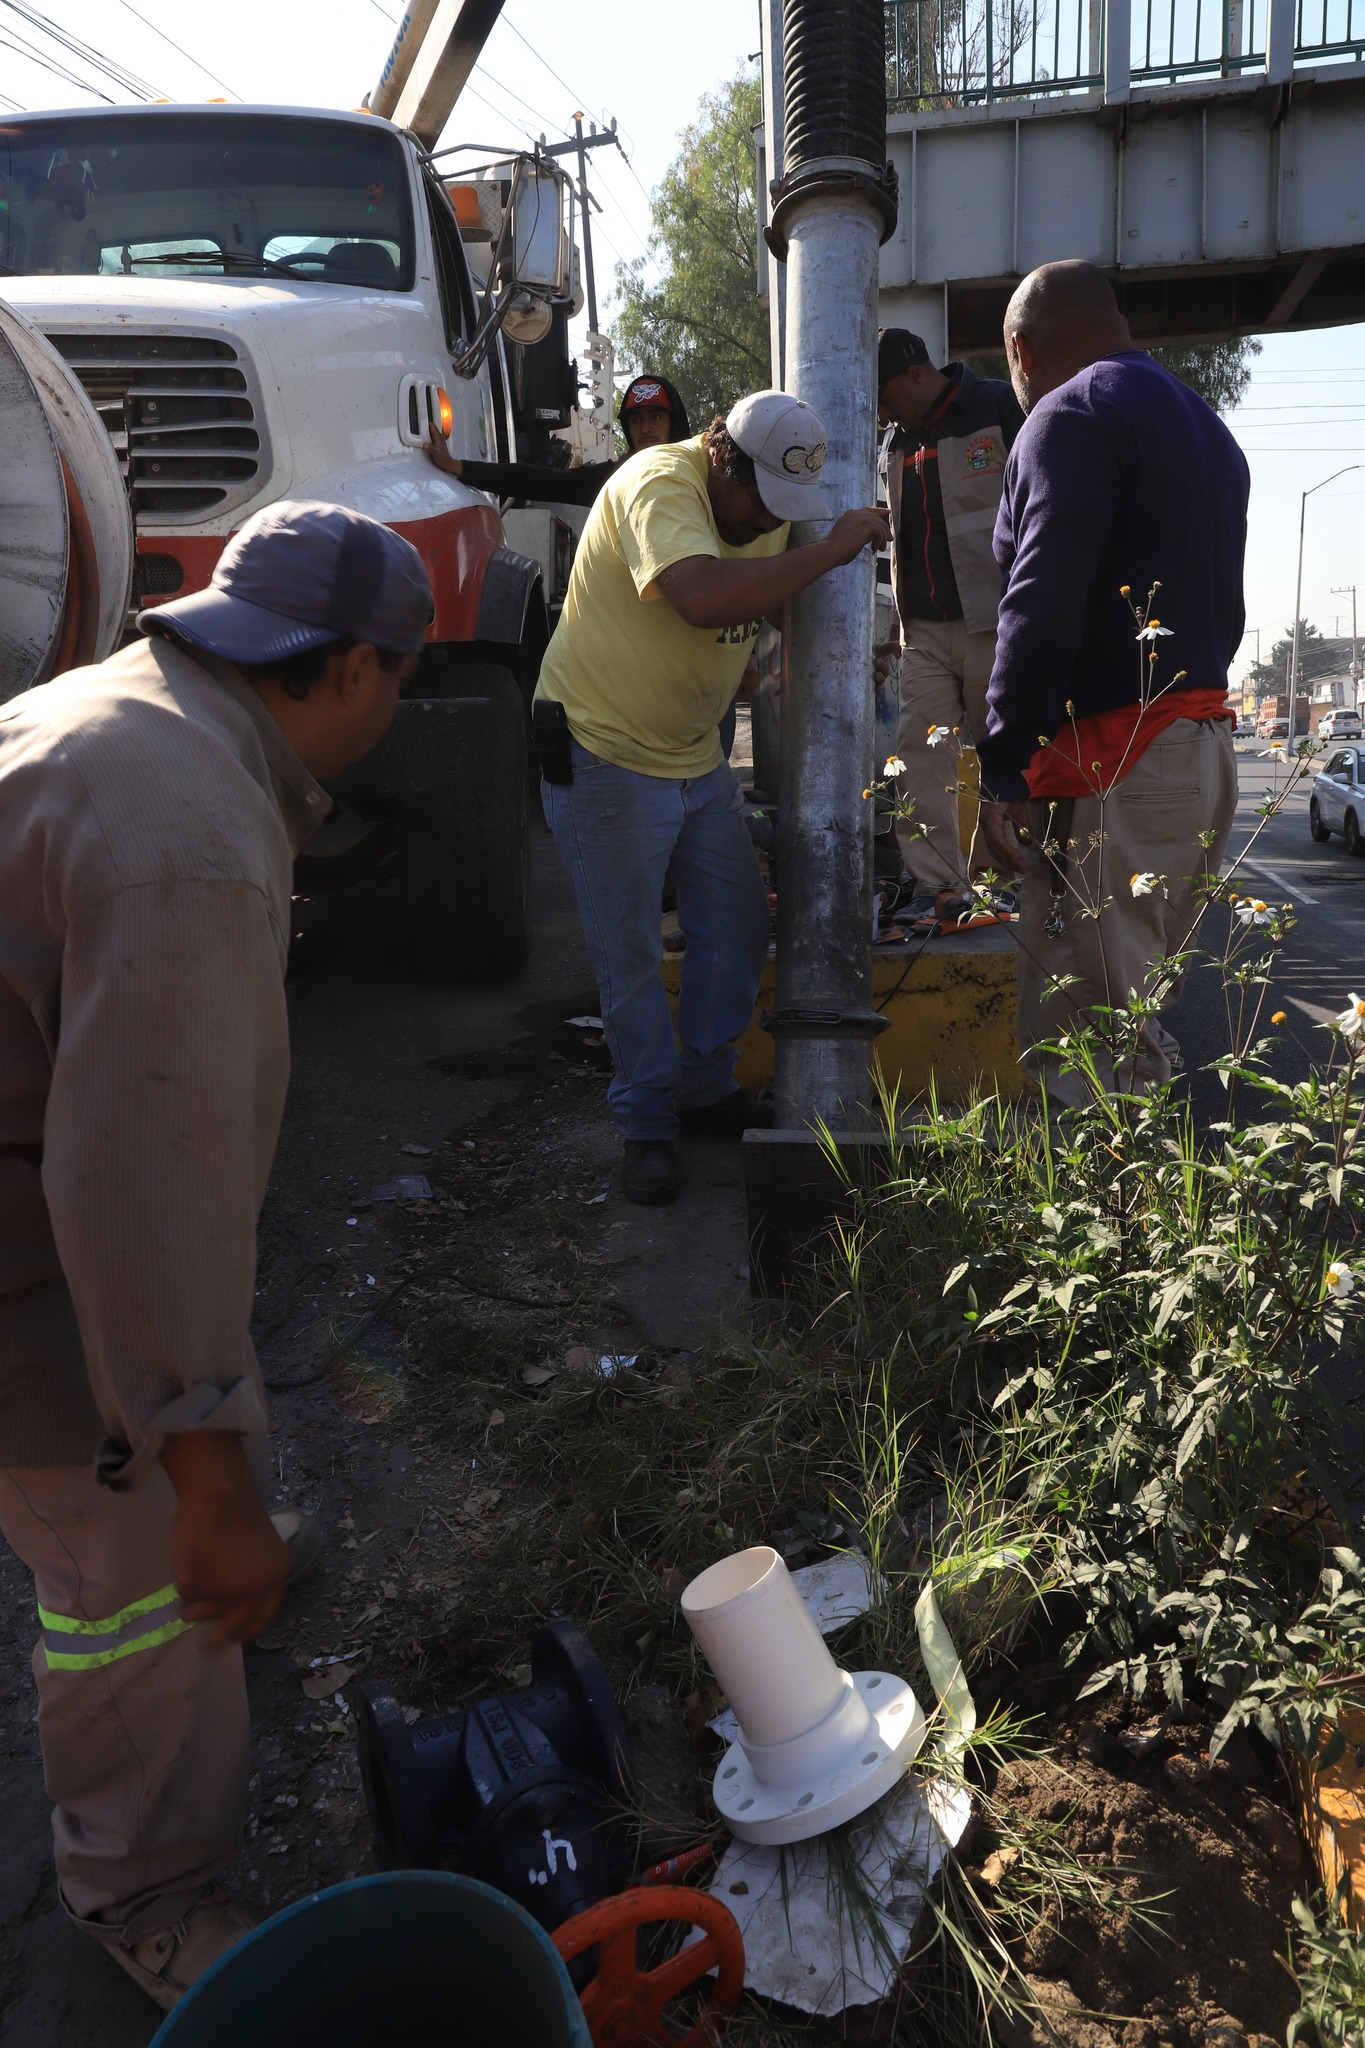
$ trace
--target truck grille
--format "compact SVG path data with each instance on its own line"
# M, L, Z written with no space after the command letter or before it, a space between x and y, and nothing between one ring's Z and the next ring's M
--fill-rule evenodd
M136 515L157 527L197 522L207 514L227 511L254 495L266 463L263 424L251 361L223 338L176 333L101 333L50 333L47 338L74 370L111 436Z

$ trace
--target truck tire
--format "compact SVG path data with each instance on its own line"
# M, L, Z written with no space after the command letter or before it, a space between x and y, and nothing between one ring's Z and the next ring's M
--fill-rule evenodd
M528 908L528 779L525 713L518 681L505 667L468 663L443 687L443 697L463 699L455 719L432 703L429 739L396 801L397 853L409 956L420 972L449 983L512 979L524 966L530 947ZM455 743L442 744L447 725Z

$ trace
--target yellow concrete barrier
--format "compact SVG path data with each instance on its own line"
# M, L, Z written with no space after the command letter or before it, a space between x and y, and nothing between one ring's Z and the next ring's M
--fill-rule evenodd
M1365 1776L1356 1760L1365 1743L1365 1713L1347 1709L1341 1716L1347 1746L1345 1754L1327 1768L1306 1766L1297 1758L1290 1759L1290 1770L1298 1800L1301 1822L1328 1897L1340 1896L1343 1918L1357 1931L1365 1932Z
M941 1093L952 1099L978 1083L1009 1098L1020 1094L1026 1082L1019 1066L1016 1030L1016 949L1008 928L1000 927L873 953L873 1001L889 1021L873 1046L883 1074L907 1095L923 1094L933 1077ZM760 988L754 1019L739 1042L738 1084L751 1090L772 1085L774 1041L758 1020L774 1007L774 964L770 956ZM675 1012L684 955L667 954L661 971Z

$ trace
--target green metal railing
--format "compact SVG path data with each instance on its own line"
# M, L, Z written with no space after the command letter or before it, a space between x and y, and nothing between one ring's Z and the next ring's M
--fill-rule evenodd
M1091 92L1104 86L1106 0L885 0L885 29L888 103L899 108L969 105L1043 94ZM1202 76L1234 77L1266 67L1269 0L1133 0L1128 75L1133 84L1173 83ZM1365 0L1296 0L1294 66L1365 58Z

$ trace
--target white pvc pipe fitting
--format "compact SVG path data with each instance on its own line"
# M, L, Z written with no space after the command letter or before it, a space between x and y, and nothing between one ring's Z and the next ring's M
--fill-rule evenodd
M736 1713L740 1733L718 1767L713 1791L717 1807L737 1838L779 1844L819 1834L865 1810L893 1786L923 1741L925 1719L909 1685L887 1673L848 1674L836 1664L777 1551L760 1545L720 1561L692 1580L681 1597L684 1616Z

